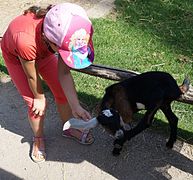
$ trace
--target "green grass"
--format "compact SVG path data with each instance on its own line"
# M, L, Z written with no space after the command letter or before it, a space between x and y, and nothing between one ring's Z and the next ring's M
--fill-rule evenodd
M3 59L1 53L0 55L0 76L3 74L8 74L8 72L4 64Z
M110 66L117 67L123 69L143 72L153 70L159 70L168 72L172 74L179 84L181 84L185 75L188 75L192 82L193 78L192 48L193 50L193 6L191 1L182 2L180 1L162 1L154 0L150 1L140 0L127 1L121 0L116 0L116 8L117 12L108 18L93 20L95 32L94 36L95 54L95 63ZM83 101L93 104L97 103L103 95L105 87L114 82L108 80L92 77L82 74L74 73L78 92ZM179 118L178 135L182 138L188 140L193 140L193 106L178 102L172 104L173 110ZM162 112L158 112L156 115L156 119L154 127L163 131L163 129L169 131L166 119Z
M104 19L94 19L92 20L95 32L93 37L95 49L95 63L134 71L143 72L153 70L159 70L171 73L180 85L181 84L185 75L189 76L192 83L193 77L193 63L192 59L193 43L193 6L192 1L170 0L116 0L116 11L108 17ZM105 87L115 82L108 80L94 77L76 72L72 71L76 83L76 87L81 101L87 105L92 111L103 96ZM193 140L193 106L175 101L172 105L173 110L179 118L179 136L186 140ZM156 119L154 127L162 131L169 130L164 116L160 111L156 115ZM1 60L0 61L0 70L6 73L6 69Z

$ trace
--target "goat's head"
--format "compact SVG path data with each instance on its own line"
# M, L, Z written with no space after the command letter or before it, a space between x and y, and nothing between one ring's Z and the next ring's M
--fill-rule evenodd
M100 124L111 134L117 139L119 139L123 137L124 135L125 126L122 120L122 119L117 111L113 109L104 109L106 110L102 110L98 117L97 118L97 119L99 123Z

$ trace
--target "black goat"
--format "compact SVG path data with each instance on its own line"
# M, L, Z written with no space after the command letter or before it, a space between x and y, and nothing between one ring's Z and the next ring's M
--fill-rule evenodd
M130 139L150 126L152 123L154 116L160 108L168 120L170 128L170 136L166 146L171 149L176 140L177 136L177 129L178 119L172 111L171 106L171 102L178 99L181 95L188 91L189 85L189 80L185 79L182 85L178 86L175 79L169 74L165 72L155 72L147 72L122 81L112 85L106 88L106 92L102 99L100 108L100 112L101 112L97 118L98 122L114 135L116 138L114 144L113 155L119 155L123 145L125 141ZM135 127L130 129L129 123L132 123L133 114L142 109L145 109L146 111L143 117Z

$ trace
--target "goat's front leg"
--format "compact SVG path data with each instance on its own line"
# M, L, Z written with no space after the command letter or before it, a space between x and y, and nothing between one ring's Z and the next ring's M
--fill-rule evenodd
M126 142L127 139L124 135L124 137L117 139L114 141L114 147L112 153L115 157L116 156L120 155L120 153L125 142Z
M126 140L130 140L133 137L141 132L147 128L151 125L155 114L159 108L161 106L155 105L157 106L150 106L152 107L148 109L145 114L141 121L139 122L137 126L132 129L128 131L124 131L124 137L120 138L121 139L117 139L114 141L114 145L113 154L114 156L118 156L120 153L122 149L123 145L126 141Z
M166 142L166 147L171 148L173 148L173 146L177 138L177 130L178 118L172 111L171 106L170 104L166 104L166 105L161 107L161 109L165 115L169 122L170 128L170 137L167 143Z
M132 129L128 131L126 131L126 136L127 140L131 140L130 139L138 134L147 128L151 125L155 114L159 108L158 104L157 106L154 106L148 109L145 114L144 116L136 126Z

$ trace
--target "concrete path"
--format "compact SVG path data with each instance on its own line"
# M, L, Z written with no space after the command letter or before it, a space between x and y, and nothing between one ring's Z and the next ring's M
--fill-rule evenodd
M157 179L162 180L170 179L177 180L193 179L193 149L191 145L178 141L173 151L166 151L165 146L166 136L150 130L144 132L139 135L126 144L122 153L119 157L113 157L111 153L113 140L100 126L93 130L95 138L95 143L90 146L81 145L74 141L61 137L62 128L52 95L48 91L46 94L48 101L48 108L45 123L45 128L47 155L47 162L39 164L33 163L29 156L32 133L26 115L26 106L8 77L1 77L0 80L0 180L18 180L22 179L27 180L113 180L117 179L122 180L153 180ZM0 0L0 17L1 21L0 32L0 36L4 32L8 24L12 18L19 14L28 7L35 4L43 5L65 1L41 0L37 1L18 0L20 1L10 0L4 1ZM113 8L113 0L77 0L67 2L73 2L82 5L87 11L90 17L95 18L105 17Z
M114 4L114 0L68 0L64 1L66 0L30 0L32 1L26 0L18 0L20 1L9 0L3 1L5 0L0 0L0 10L1 14L0 15L1 21L0 32L0 36L3 34L7 27L7 26L12 19L16 16L20 14L26 9L32 5L39 5L45 7L50 4L55 4L63 2L70 2L75 3L82 6L87 12L89 17L92 18L99 18L103 17L107 15L113 10Z

